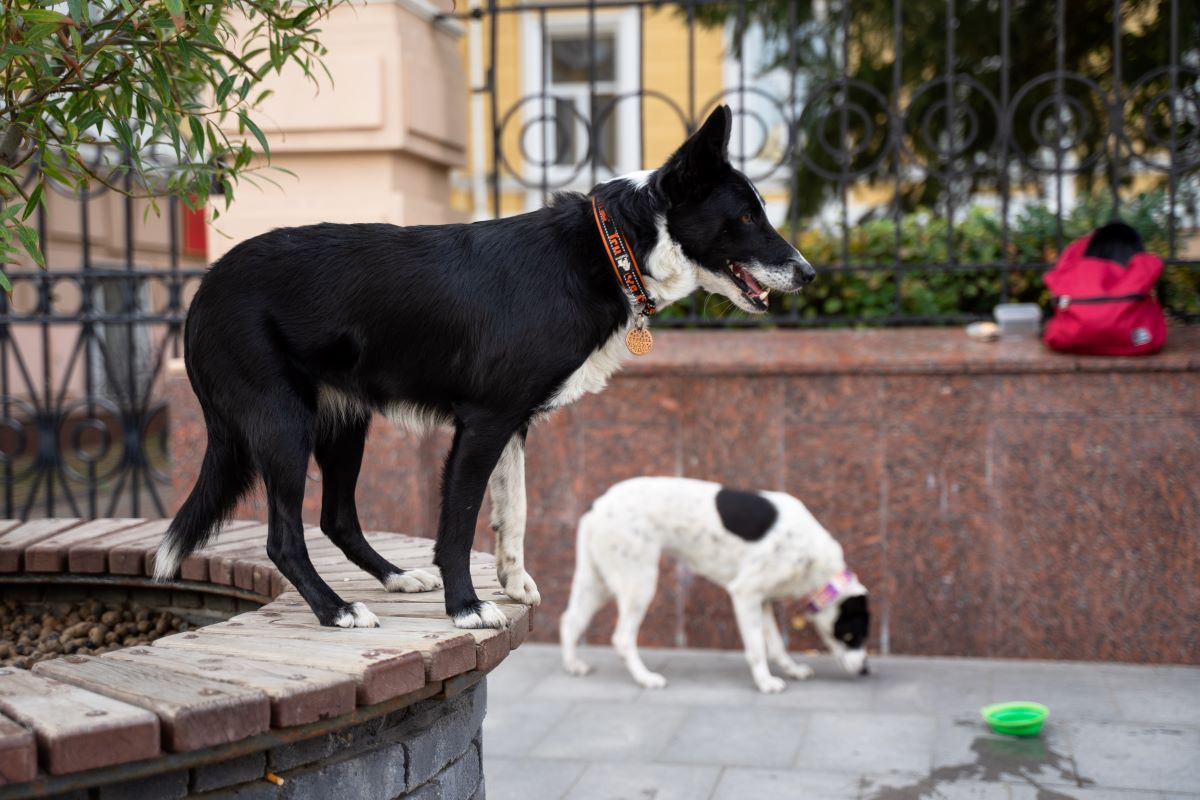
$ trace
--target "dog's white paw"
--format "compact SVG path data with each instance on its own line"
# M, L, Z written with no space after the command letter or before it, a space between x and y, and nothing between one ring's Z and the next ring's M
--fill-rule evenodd
M780 693L786 689L786 682L782 679L775 676L768 676L764 678L756 680L758 689L761 693L768 694Z
M341 610L334 619L334 625L344 628L362 628L379 627L379 621L376 615L371 612L362 602L353 602L348 608Z
M566 672L571 675L581 677L589 674L593 671L593 667L585 662L578 658L564 659L563 665Z
M536 606L540 604L540 594L532 577L524 569L509 575L503 583L505 593L512 599L520 603L530 606Z
M489 601L479 602L476 609L463 612L453 617L453 622L456 627L462 629L480 629L489 628L498 629L507 627L507 618L495 604Z
M384 580L385 589L389 592L415 593L435 590L442 587L442 581L438 576L419 569L412 569L399 573L395 573L387 576Z
M793 662L781 666L788 676L796 680L807 680L813 677L815 673L813 669L807 665Z
M643 675L635 676L635 681L644 688L649 689L664 689L667 685L667 679L661 674L651 672L647 672Z

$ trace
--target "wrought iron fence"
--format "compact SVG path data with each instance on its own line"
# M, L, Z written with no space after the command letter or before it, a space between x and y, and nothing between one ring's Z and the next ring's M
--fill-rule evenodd
M168 507L167 408L160 395L166 358L180 355L186 300L204 271L186 267L181 256L180 207L174 199L161 200L167 229L164 246L154 259L163 265L149 267L137 251L134 235L142 220L133 200L94 191L83 197L60 192L61 196L37 212L36 222L47 258L47 269L9 269L13 294L0 297L0 497L4 519L48 516L166 516ZM97 231L102 222L109 227L104 237L116 239L99 252ZM116 210L119 219L97 219L97 213Z
M655 167L647 133L668 129L679 142L718 103L729 103L736 114L731 157L775 202L775 221L818 267L820 279L805 295L774 300L768 325L947 323L987 317L997 301L1048 301L1039 279L1067 240L1112 217L1130 220L1166 262L1161 298L1176 318L1200 320L1200 264L1195 221L1200 170L1200 8L1173 0L1103 0L1075 3L1022 0L948 0L940 5L904 0L752 0L488 2L456 16L467 22L475 76L477 138L483 143L474 158L476 216L498 216L541 203L555 190L586 189L614 173ZM662 317L660 325L763 325L698 297ZM714 29L723 31L722 54L697 44ZM722 61L720 86L702 85L715 57Z

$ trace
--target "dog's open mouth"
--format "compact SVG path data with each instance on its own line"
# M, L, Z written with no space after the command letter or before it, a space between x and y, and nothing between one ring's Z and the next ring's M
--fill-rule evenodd
M756 310L764 311L768 309L767 301L768 295L768 290L760 285L751 274L746 266L736 261L726 260L726 270L744 296Z

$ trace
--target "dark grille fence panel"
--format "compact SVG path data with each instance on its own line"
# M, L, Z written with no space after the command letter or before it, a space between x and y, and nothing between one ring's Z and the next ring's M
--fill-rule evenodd
M1200 169L1200 14L1191 4L1113 0L1090 3L948 0L943 5L897 0L814 3L784 0L742 2L583 2L502 4L495 0L460 16L489 41L481 92L490 108L489 141L488 208L493 217L515 210L505 198L524 192L531 205L562 189L582 190L625 169L654 168L645 159L647 130L692 130L718 102L730 103L735 113L732 161L757 181L769 180L787 196L775 220L820 270L814 289L797 298L775 298L767 321L724 314L726 303L701 296L663 316L656 324L695 326L952 323L988 317L996 301L1049 301L1039 279L1066 240L1116 216L1133 223L1168 266L1161 298L1176 319L1200 320L1200 250L1195 243ZM677 68L686 72L687 92L669 97L648 80L645 59L665 45L647 38L647 15L673 15L688 37ZM502 25L516 17L521 47L549 53L556 27L575 31L577 62L586 67L586 88L556 81L553 58L524 55L517 63L499 35ZM717 92L698 91L698 62L714 54L696 52L696 34L706 24L727 25L731 66ZM634 38L635 80L614 88L609 78L612 34ZM623 14L636 16L636 33L612 22ZM516 96L503 88L516 77L521 90ZM764 69L763 48L772 48L769 69ZM781 132L770 153L767 132ZM859 195L878 198L864 208Z
M165 240L156 246L151 267L141 260L134 233L145 228L135 201L100 190L83 197L61 192L38 214L37 223L47 258L47 269L8 269L14 287L11 296L0 295L0 465L0 501L4 518L42 517L165 516L169 511L168 414L160 394L166 360L182 354L181 335L187 301L205 271L195 264L185 268L181 254L178 202L160 199ZM58 230L69 222L69 233Z

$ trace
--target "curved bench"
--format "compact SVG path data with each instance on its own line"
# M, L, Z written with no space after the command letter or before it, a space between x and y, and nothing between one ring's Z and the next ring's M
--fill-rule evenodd
M525 640L532 622L528 607L507 599L496 580L492 556L472 553L472 569L479 594L497 601L510 621L506 630L461 631L444 616L442 593L392 594L350 563L317 528L306 529L306 542L319 573L346 598L365 602L381 618L379 629L321 628L304 602L265 556L266 526L256 522L231 522L213 545L185 560L175 581L153 582L154 552L169 520L108 519L97 520L0 521L0 587L89 584L188 597L223 597L228 619L139 646L95 656L70 655L35 664L31 671L0 667L0 798L48 797L100 786L100 797L328 797L333 785L346 797L482 798L479 728L485 707L483 676ZM432 568L432 541L393 533L367 534L383 557L405 566Z

